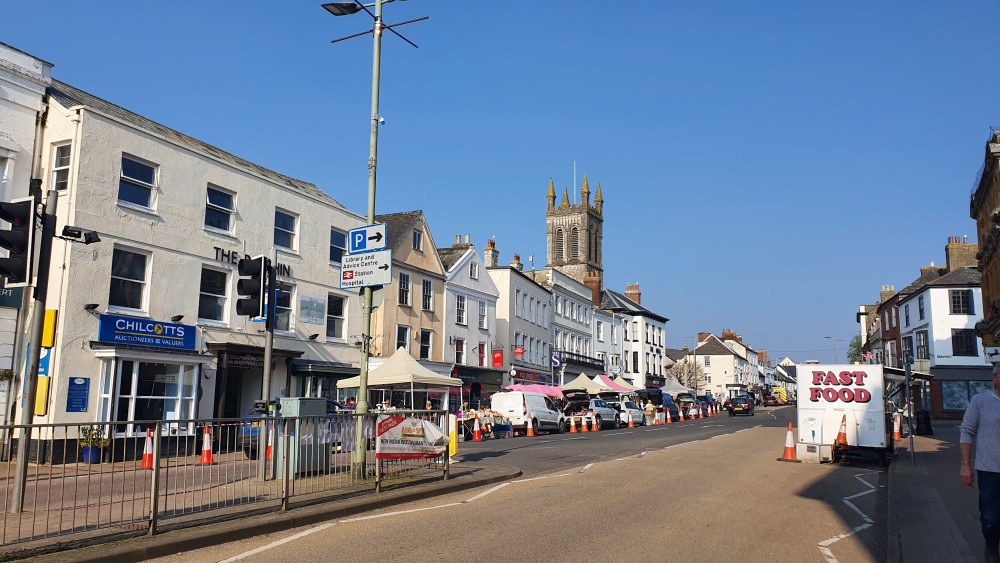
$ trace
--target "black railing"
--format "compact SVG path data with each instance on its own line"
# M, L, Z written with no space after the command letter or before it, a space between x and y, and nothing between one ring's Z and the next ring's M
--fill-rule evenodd
M604 369L604 362L603 360L567 351L562 351L561 354L563 364L567 366L574 365L586 369L593 370L599 373L603 373Z

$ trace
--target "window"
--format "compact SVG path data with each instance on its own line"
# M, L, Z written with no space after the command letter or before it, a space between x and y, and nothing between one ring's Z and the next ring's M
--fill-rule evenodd
M119 203L128 203L147 208L152 208L153 193L156 189L156 168L151 165L123 156L121 162L121 166L118 199Z
M972 290L950 290L951 314L961 314L970 315L974 314L974 309L972 301Z
M632 328L633 342L637 342L639 341L638 336L639 336L638 325L637 321L632 321Z
M480 341L477 349L478 359L478 363L479 367L486 367L486 343Z
M903 326L909 326L910 324L909 304L908 304L904 306L904 317L905 325Z
M422 282L422 310L432 310L433 286L433 281L425 278Z
M628 328L629 324L626 320L622 325L623 331L623 341L628 341Z
M422 232L418 230L414 230L412 234L412 247L414 250L421 251L422 249Z
M290 250L295 250L296 218L294 215L275 209L274 236L274 246Z
M703 356L704 360L703 365L706 367L711 367L711 357L709 356Z
M109 358L102 360L101 403L101 421L118 421L114 433L122 435L139 435L147 429L131 423L137 420L178 420L195 418L194 406L197 386L198 365L144 362ZM193 431L189 425L178 430Z
M924 301L924 296L922 295L918 297L918 320L924 320L925 316Z
M978 356L978 347L974 329L952 329L952 336L953 356Z
M403 348L404 350L409 351L410 347L410 327L408 326L397 325L397 332L395 349Z
M226 293L228 278L227 272L202 267L198 311L198 319L223 322L226 306Z
M206 228L216 229L227 233L231 232L232 222L232 217L235 211L233 194L211 186L207 186L207 193L205 219L204 224Z
M457 365L466 365L465 343L465 339L456 339L455 348L455 361Z
M488 329L487 322L487 302L484 300L479 300L479 321L478 325L480 329Z
M327 321L326 334L327 338L343 339L345 322L344 308L345 300L342 296L328 295L327 312Z
M901 339L902 343L902 358L905 363L909 363L910 358L912 358L913 354L913 341L912 337L908 336Z
M119 248L115 248L113 252L110 290L109 299L109 306L138 310L143 310L145 305L146 279L148 255Z
M530 302L529 309L530 319L533 323L537 324L537 310L535 298L531 297Z
M410 305L410 276L406 273L400 272L399 276L398 304L402 305Z
M712 383L711 379L711 375L706 374L705 376L704 374L704 379L706 384L710 384Z
M65 144L55 147L53 156L51 184L55 190L64 190L68 188L71 148L71 144Z
M521 294L520 289L516 288L515 291L515 295L514 312L515 316L519 317L521 316L520 311Z
M346 234L340 231L331 228L330 243L330 263L341 263L343 255L346 253Z
M564 257L564 232L561 228L556 230L554 254L556 260L562 260Z
M284 331L290 331L292 326L292 299L293 287L292 285L279 282L276 286L275 305L275 330Z
M638 353L637 351L633 351L632 358L632 363L633 373L639 373L639 363L638 359L639 359Z
M528 300L529 296L525 293L522 297L521 304L521 308L520 317L527 320L527 312Z
M571 249L571 258L579 258L579 229L574 226L571 231L571 237L570 241Z
M431 354L432 336L432 330L421 330L420 335L420 346L419 359L423 359L425 360L430 359Z
M549 327L549 322L547 304L542 304L542 325L545 329Z
M479 263L474 261L470 263L470 267L469 274L471 279L479 279Z
M604 343L604 325L602 321L597 321L596 324L597 340Z
M555 301L555 310L557 314L563 314L562 301L560 297L556 296Z
M928 335L927 331L915 331L916 343L916 359L929 359L928 350Z
M961 412L966 410L972 397L980 393L988 392L992 390L992 380L986 380L984 381L941 381L942 405L942 411Z
M466 295L456 295L456 323L463 325L467 325L466 304Z

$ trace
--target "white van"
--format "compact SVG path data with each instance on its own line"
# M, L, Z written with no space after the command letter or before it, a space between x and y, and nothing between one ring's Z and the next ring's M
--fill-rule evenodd
M529 413L535 431L544 430L559 432L562 426L562 415L556 407L551 398L541 393L516 391L494 393L491 398L491 408L509 419L514 429L523 429L526 433Z

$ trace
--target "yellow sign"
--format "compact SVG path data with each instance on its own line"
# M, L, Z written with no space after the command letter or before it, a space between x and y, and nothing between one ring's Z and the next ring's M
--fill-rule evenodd
M41 340L41 347L46 348L52 348L54 344L57 310L45 310L42 335Z

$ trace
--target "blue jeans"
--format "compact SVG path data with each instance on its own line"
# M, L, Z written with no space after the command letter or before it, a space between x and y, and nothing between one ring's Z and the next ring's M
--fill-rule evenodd
M994 472L978 470L977 474L979 493L979 508L981 516L982 531L987 547L996 551L1000 542L1000 472Z

